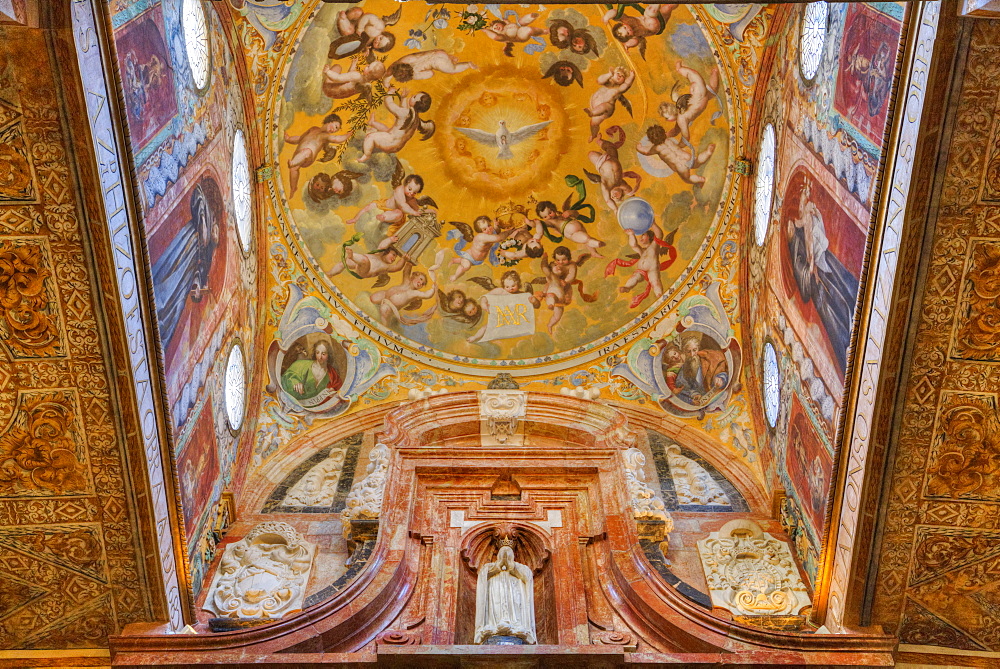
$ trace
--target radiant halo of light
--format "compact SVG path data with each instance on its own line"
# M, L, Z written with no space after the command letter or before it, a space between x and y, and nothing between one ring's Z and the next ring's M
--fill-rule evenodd
M626 231L630 230L636 234L643 234L651 228L655 219L653 208L649 202L639 197L632 197L623 202L618 209L617 216L619 224Z

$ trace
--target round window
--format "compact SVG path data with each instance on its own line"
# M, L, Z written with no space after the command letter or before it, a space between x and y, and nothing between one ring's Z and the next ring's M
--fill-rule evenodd
M232 190L237 233L244 252L248 252L250 248L252 222L251 189L250 172L244 135L242 130L237 130L234 138L232 160Z
M769 341L764 348L763 371L763 399L766 419L770 427L774 428L777 423L780 400L780 376L775 349Z
M235 343L230 350L225 369L224 396L225 409L231 430L238 430L242 425L245 408L245 374L244 357L239 343Z
M805 80L810 81L816 76L821 62L827 29L827 21L829 10L827 2L821 0L809 4L805 7L800 38L800 67L802 75Z
M754 202L754 218L755 240L758 245L764 245L771 214L774 180L775 154L776 147L774 126L770 123L765 126L762 136L757 163Z
M197 89L204 89L208 82L210 61L207 22L201 0L183 0L182 11L182 25L186 52L194 83Z

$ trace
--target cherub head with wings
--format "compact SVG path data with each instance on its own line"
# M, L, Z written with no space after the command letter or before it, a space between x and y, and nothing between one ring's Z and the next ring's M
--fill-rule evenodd
M315 175L309 182L307 189L307 193L312 200L319 202L335 197L341 199L347 198L353 191L356 180L363 176L363 174L346 170L342 170L332 175L322 172Z
M543 75L543 79L551 77L557 84L564 87L572 85L575 81L581 87L583 87L583 76L578 66L567 60L560 60L553 63Z
M455 289L446 293L438 289L438 300L439 308L448 318L467 325L476 325L482 318L482 307L477 301L468 297L462 290Z

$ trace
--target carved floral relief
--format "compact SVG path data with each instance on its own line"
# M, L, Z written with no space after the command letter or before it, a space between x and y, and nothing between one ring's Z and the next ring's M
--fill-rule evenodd
M19 399L19 409L12 423L0 438L0 496L64 495L85 492L89 488L85 472L85 464L80 456L74 423L76 412L70 391L58 391L52 393L22 394Z
M998 418L996 396L964 393L947 393L943 398L936 441L928 467L926 494L930 497L941 498L974 499L1000 501L1000 422Z
M54 278L39 240L0 240L0 311L4 340L16 357L47 357L62 354L55 295Z
M969 360L1000 361L1000 353L997 349L997 343L1000 339L1000 240L990 240L976 239L971 242L967 271L963 283L957 315L957 326L952 346L951 356Z
M243 618L278 618L302 608L303 601L316 547L301 537L294 528L283 522L270 521L257 525L242 539L227 546L205 603L205 609L224 617Z
M749 520L736 520L728 523L705 539L698 541L698 548L713 605L727 609L736 615L779 615L798 614L811 604L809 594L799 575L796 563L787 544L762 531L759 525Z

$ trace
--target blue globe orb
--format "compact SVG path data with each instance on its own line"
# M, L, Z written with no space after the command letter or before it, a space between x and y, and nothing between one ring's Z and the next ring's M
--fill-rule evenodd
M651 204L642 198L634 197L628 199L619 206L617 214L618 222L625 231L631 230L635 235L640 235L648 231L654 223L654 212Z

